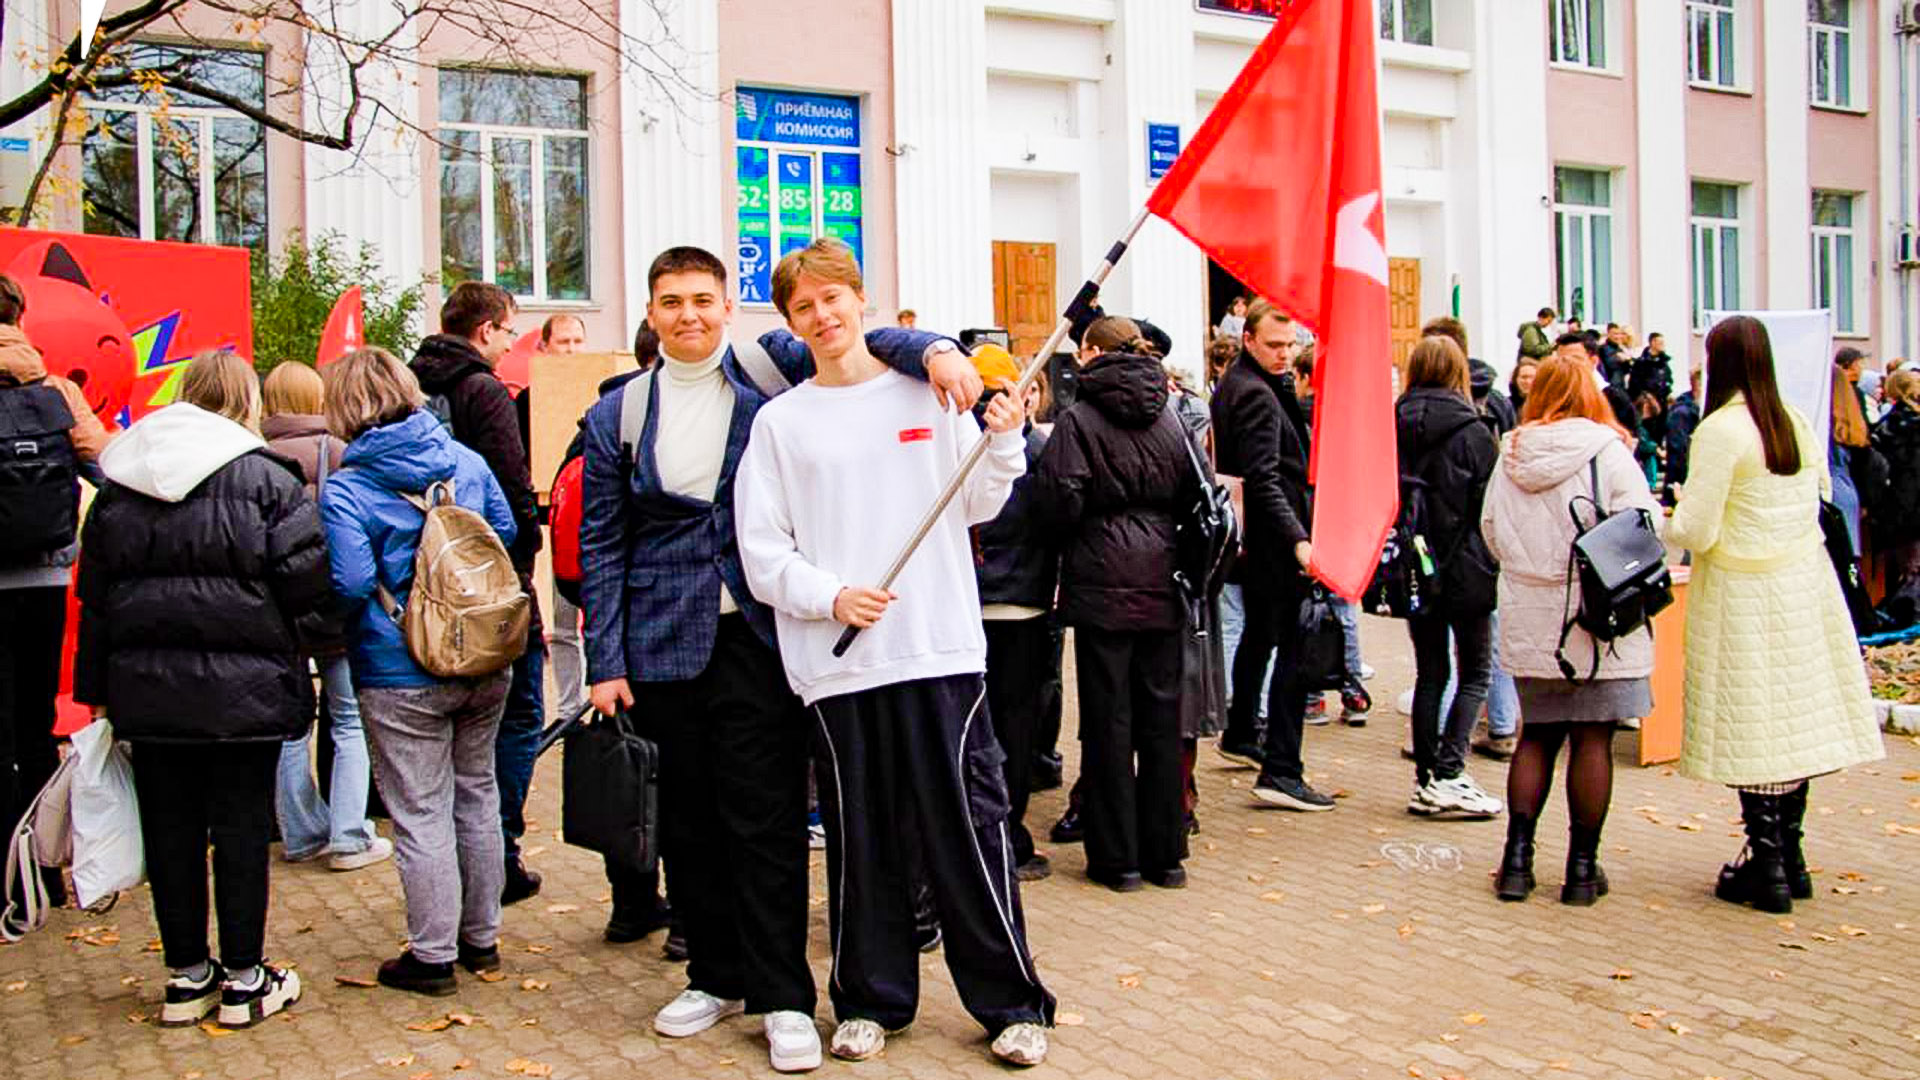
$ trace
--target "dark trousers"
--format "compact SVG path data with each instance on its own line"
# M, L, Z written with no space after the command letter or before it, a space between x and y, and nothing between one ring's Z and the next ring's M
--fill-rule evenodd
M218 917L220 961L232 971L261 963L269 895L268 878L270 831L274 818L274 791L281 744L276 742L174 744L145 742L135 744L132 758L147 875L168 968L188 968L208 959L208 845L212 842L213 904Z
M1052 650L1050 619L1041 616L1022 620L989 620L984 623L987 647L987 702L995 733L1006 758L1004 773L1009 799L1008 833L1016 866L1034 859L1034 841L1024 821L1029 802L1036 742Z
M1048 654L1037 714L1037 726L1034 738L1034 748L1037 754L1058 757L1058 743L1063 721L1064 702L1062 670L1063 666L1065 629L1054 614L1045 619L1048 635Z
M510 864L519 860L519 842L525 832L524 810L534 768L538 742L544 723L544 645L536 636L525 654L515 661L505 709L501 718L495 745L495 767L499 793L505 859Z
M1305 695L1298 676L1300 637L1298 612L1301 596L1296 574L1280 585L1251 575L1243 587L1245 627L1232 661L1233 693L1223 742L1245 744L1259 738L1258 705L1270 658L1279 652L1265 691L1266 727L1262 745L1263 775L1286 779L1303 778L1302 739L1305 714Z
M0 816L0 827L10 831L55 770L59 758L53 731L65 619L65 587L0 590L0 672Z
M1416 675L1412 720L1417 782L1423 786L1431 779L1451 779L1463 773L1471 735L1488 693L1491 678L1492 620L1490 613L1470 616L1437 616L1408 619L1408 631L1415 653ZM1443 728L1439 713L1446 686L1457 670L1456 691Z
M1090 873L1154 872L1177 868L1186 856L1182 755L1179 733L1179 696L1183 677L1184 635L1182 631L1116 632L1082 626L1075 629L1075 653L1081 718L1082 776L1087 781L1083 807L1087 864Z
M986 714L984 677L962 675L899 683L824 699L813 706L820 741L816 756L821 807L826 826L833 963L830 994L838 1020L870 1019L893 1031L911 1024L918 1006L919 958L914 941L913 876L902 835L916 833L943 927L947 963L964 1008L992 1034L1020 1021L1051 1024L1056 1003L1037 978L1028 947L1006 825L1008 807L1001 752Z
M673 898L689 946L688 986L726 999L744 999L749 1013L789 1010L813 1013L817 995L806 956L808 902L807 727L799 703L790 690L778 654L757 637L740 614L722 616L708 667L691 680L634 684L636 717L658 735L661 746L663 853L671 872Z

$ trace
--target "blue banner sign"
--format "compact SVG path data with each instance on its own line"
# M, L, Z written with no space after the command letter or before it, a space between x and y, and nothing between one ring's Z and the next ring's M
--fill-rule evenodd
M856 148L860 147L859 98L739 86L736 90L736 139L742 141Z
M1159 124L1150 122L1146 126L1147 156L1147 180L1161 179L1169 171L1181 151L1180 126L1175 124Z

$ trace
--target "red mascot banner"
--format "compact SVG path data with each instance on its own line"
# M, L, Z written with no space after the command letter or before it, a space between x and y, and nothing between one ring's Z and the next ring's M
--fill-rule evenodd
M252 358L249 252L240 249L0 227L0 270L20 284L28 300L22 330L43 355L48 370L75 382L110 432L173 401L191 358L202 351L227 348ZM86 723L89 714L71 700L71 665L77 646L78 612L70 590L60 686L60 718L55 730L64 736Z

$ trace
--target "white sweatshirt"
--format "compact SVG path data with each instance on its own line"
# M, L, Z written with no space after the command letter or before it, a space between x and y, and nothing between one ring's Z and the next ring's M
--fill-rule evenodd
M736 397L720 366L729 346L724 339L717 350L703 361L688 364L666 356L656 379L655 392L659 397L653 457L664 489L674 494L709 502L714 499L722 471ZM737 603L722 583L718 607L722 615L737 611Z
M775 609L781 653L791 686L807 702L912 680L985 671L985 644L968 526L995 518L1025 467L1025 438L1019 430L993 436L985 456L893 586L898 597L875 626L861 633L845 657L836 659L830 651L844 627L832 618L833 601L843 586L875 586L982 430L969 413L944 413L925 384L890 371L851 387L823 387L809 380L761 408L735 482L736 530L747 582L754 595Z

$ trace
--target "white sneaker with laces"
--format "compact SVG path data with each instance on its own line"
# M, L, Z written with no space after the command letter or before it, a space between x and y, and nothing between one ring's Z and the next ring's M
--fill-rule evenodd
M1436 812L1453 812L1475 817L1495 817L1504 810L1504 804L1483 790L1465 773L1456 778L1434 780L1424 790L1425 796L1436 808Z
M368 848L358 852L331 854L329 858L329 870L337 872L344 872L358 869L384 861L392 857L394 849L392 841L384 837L374 836Z
M687 1037L706 1030L721 1020L744 1012L744 1003L740 1000L722 999L702 991L688 989L658 1011L654 1019L654 1028L659 1034L670 1037Z
M770 1062L773 1069L780 1072L800 1072L818 1068L822 1063L821 1041L812 1016L795 1010L769 1012L764 1019L763 1026L769 1044Z
M1048 1049L1048 1042L1045 1030L1040 1024L1030 1023L1015 1023L1003 1030L992 1042L991 1049L995 1056L1009 1064L1021 1067L1030 1067L1043 1063Z
M869 1059L881 1053L885 1046L886 1032L880 1024L872 1020L856 1018L840 1023L833 1034L830 1049L834 1057L848 1061L860 1061Z
M1430 790L1432 782L1426 785L1417 785L1412 794L1407 805L1407 812L1415 815L1428 816L1441 812L1440 808Z

